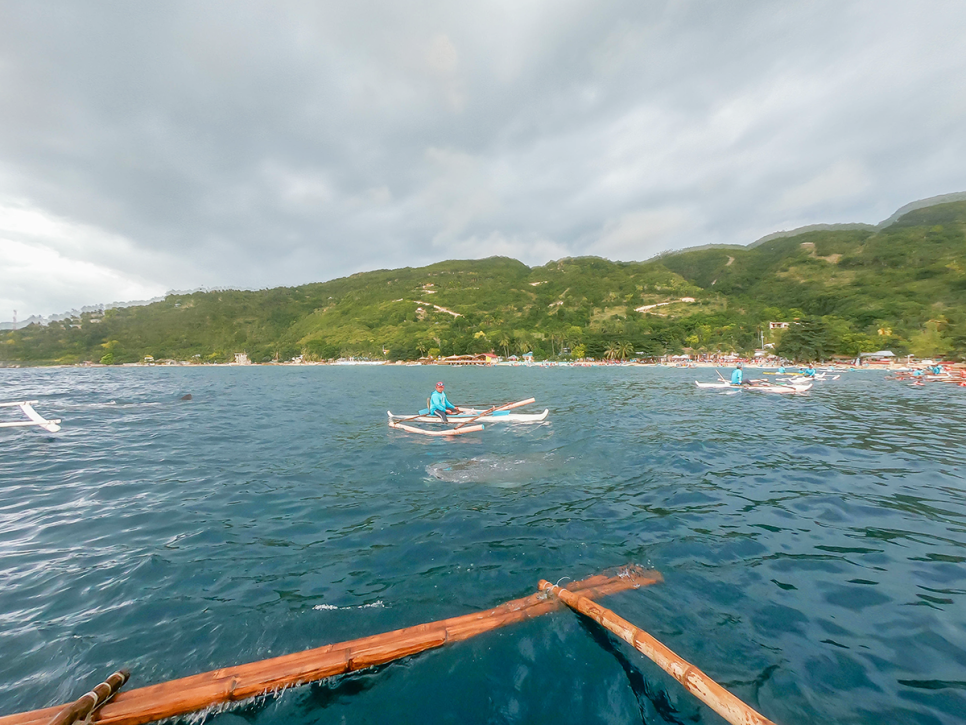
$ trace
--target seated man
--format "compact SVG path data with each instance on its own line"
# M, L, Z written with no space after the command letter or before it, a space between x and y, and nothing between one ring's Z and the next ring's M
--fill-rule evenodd
M444 391L444 384L441 382L437 382L433 393L430 398L429 415L438 415L445 424L447 421L447 414L459 413L459 408L450 403L447 398Z
M736 368L733 372L731 379L731 385L742 385L744 381L743 380L742 364L737 362Z

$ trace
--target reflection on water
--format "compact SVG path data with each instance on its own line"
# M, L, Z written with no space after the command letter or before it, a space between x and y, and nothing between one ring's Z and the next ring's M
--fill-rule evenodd
M538 579L580 578L629 561L661 570L665 584L612 596L604 603L662 640L779 723L959 723L966 712L966 447L963 439L964 389L909 389L870 373L851 373L799 396L720 395L693 385L710 371L650 369L507 369L446 371L452 399L509 400L532 396L552 413L543 426L489 426L481 433L443 441L387 429L385 409L412 409L440 375L435 369L269 368L168 369L0 370L0 400L39 399L44 414L64 420L61 434L0 430L0 653L0 714L72 700L120 665L132 668L132 687L486 608L535 590ZM580 618L560 612L390 665L288 693L211 718L259 723L393 722L688 722L717 720L653 665Z

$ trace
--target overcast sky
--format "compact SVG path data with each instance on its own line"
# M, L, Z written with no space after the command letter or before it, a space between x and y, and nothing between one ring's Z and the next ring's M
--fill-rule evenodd
M87 304L154 297L172 289L211 287L261 288L321 281L361 271L503 254L535 266L560 257L592 254L620 260L644 260L664 250L710 243L746 244L771 232L812 223L879 222L908 201L966 189L966 2L682 1L334 2L6 1L0 3L0 320L66 311Z

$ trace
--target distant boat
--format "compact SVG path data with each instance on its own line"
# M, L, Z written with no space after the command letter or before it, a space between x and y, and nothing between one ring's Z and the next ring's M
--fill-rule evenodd
M33 409L32 404L39 402L38 401L27 401L0 403L0 407L19 407L22 413L27 416L28 421L22 421L0 422L0 428L24 427L35 426L41 427L49 432L56 432L61 429L60 420L49 420L44 418Z

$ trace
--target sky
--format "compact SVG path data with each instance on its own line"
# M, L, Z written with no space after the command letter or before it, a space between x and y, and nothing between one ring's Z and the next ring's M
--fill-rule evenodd
M318 282L362 271L506 254L534 266L567 256L596 255L616 260L644 260L664 251L706 244L748 244L769 233L815 223L878 222L913 200L966 190L966 4L958 0L923 4L888 0L633 1L327 2L7 0L0 4L0 320L62 312L85 305L152 298L171 290L223 287L253 289Z

